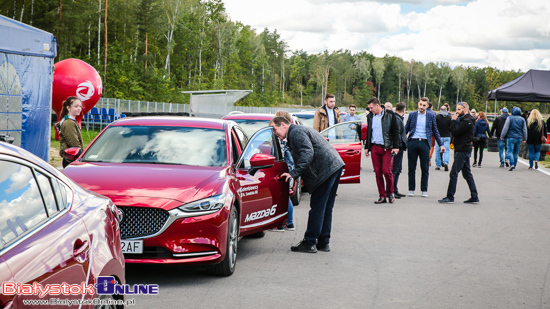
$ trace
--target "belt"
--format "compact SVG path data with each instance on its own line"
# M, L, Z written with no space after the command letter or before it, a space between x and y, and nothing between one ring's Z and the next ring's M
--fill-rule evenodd
M420 141L427 141L427 139L419 138L409 138L409 140Z
M374 146L378 146L384 148L385 148L385 146L381 144L379 144L373 143Z

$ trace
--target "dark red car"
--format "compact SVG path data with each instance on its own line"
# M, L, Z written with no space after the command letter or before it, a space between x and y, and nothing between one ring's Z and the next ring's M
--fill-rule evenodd
M125 264L121 250L119 225L116 207L109 199L83 189L56 169L36 156L18 147L0 141L0 284L41 284L44 288L47 284L95 285L99 276L112 276L121 284L125 284ZM24 301L41 299L48 300L52 297L75 300L98 298L98 295L56 295L48 295L42 298L37 295L25 295L8 293L0 293L0 308L31 308ZM42 306L56 308L61 306ZM112 297L123 299L116 295Z
M209 269L216 275L230 275L234 272L237 254L237 243L241 236L260 233L268 229L284 224L287 218L288 202L288 184L277 177L288 170L276 138L270 128L261 129L249 140L240 127L231 121L183 117L141 117L122 119L110 125L92 142L79 159L68 166L63 172L85 188L109 197L122 212L121 226L123 249L127 263L167 263L216 264Z

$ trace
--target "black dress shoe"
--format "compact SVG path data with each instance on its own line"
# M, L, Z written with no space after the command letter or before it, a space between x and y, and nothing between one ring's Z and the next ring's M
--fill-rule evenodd
M386 198L380 197L379 200L375 201L374 203L376 204L387 203Z
M304 240L302 240L302 241L295 245L296 246L291 246L291 251L296 252L313 253L317 253L317 250L315 245L310 245Z
M316 246L317 250L325 252L330 252L330 248L329 243L325 243L327 244L317 244Z
M401 197L396 194L394 194L394 198L397 199L401 199Z
M399 198L407 196L405 195L400 193L396 193L394 194L396 198Z
M389 203L394 203L395 199L395 198L394 194L390 194L388 198Z

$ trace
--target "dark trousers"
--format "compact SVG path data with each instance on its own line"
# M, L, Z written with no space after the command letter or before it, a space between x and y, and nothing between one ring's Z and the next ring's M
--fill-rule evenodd
M307 227L304 237L305 241L310 245L321 244L327 244L330 240L332 217L332 213L335 201L336 194L338 187L342 170L340 169L334 173L310 194L310 208Z
M402 170L402 165L404 150L400 149L398 154L394 156L393 160L393 164L392 171L394 183L394 193L398 193L399 191L397 186L398 184L399 176Z
M487 139L485 138L480 138L479 141L473 141L474 151L474 163L480 162L478 163L481 165L483 158L483 154L485 146L486 148ZM478 148L479 150L479 161L477 160L478 154Z
M454 161L450 173L450 179L447 192L447 197L453 199L456 192L457 181L459 172L462 172L463 177L466 181L469 187L472 198L476 199L478 198L478 194L473 176L471 172L470 163L471 152L459 152L455 151L454 156Z
M425 140L418 141L410 139L407 144L408 152L408 166L409 188L410 191L414 191L416 183L415 184L416 169L418 158L420 159L420 165L422 173L421 178L421 191L423 192L428 190L429 164L429 157L430 147L429 143Z
M383 146L373 145L371 149L371 156L376 179L376 181L379 193L379 197L386 198L388 194L393 194L394 192L393 174L392 171L393 163L391 149L386 150Z

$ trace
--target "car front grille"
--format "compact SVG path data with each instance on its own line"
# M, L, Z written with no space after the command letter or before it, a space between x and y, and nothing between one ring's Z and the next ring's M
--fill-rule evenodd
M124 239L149 236L158 233L162 228L169 218L169 213L164 210L156 208L138 207L117 207L123 212L121 225L121 238Z

